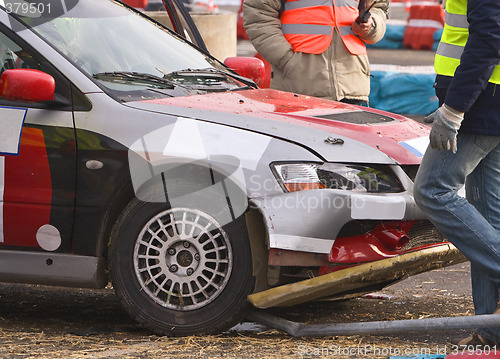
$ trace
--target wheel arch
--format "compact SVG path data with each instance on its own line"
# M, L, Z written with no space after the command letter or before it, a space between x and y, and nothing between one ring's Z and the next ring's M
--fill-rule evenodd
M192 188L202 190L207 187L206 181L195 181L203 174L206 180L207 170L213 173L211 177L213 180L224 179L225 189L230 188L232 197L237 196L241 206L243 199L246 207L241 209L241 215L246 215L250 210L247 195L241 184L234 181L228 177L226 172L215 167L211 167L207 164L193 163L186 166L179 167L172 177L166 175L165 172L151 171L159 173L143 182L137 189L132 178L119 189L113 197L105 213L101 226L100 235L97 245L97 252L98 256L107 256L113 229L118 221L122 212L134 197L145 201L156 196L160 193L164 193L163 201L168 201L168 193L172 186L174 190L179 189L177 196L192 194ZM262 218L257 221L259 214L252 215L252 226L255 226L259 234L252 235L256 242L261 238L260 232L264 227L264 222ZM257 244L250 246L257 248ZM261 241L266 241L264 236ZM231 200L229 204L235 204ZM252 248L252 257L254 257L253 252ZM265 246L265 242L261 243Z
M134 197L133 187L131 181L129 181L116 192L105 212L104 217L101 223L101 227L100 234L97 245L97 251L98 255L107 258L111 235L114 227L117 222L120 215L123 210Z
M269 289L268 281L267 280L269 256L269 235L262 213L255 208L251 208L246 212L245 216L248 234L250 240L250 244L252 259L252 270L255 278L254 293Z

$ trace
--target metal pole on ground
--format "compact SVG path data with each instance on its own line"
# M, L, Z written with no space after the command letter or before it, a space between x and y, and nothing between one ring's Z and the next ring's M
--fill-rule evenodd
M368 322L346 323L318 324L307 324L290 321L286 319L272 315L263 311L253 310L247 317L248 319L264 325L268 327L283 331L292 336L297 337L328 336L336 336L359 335L365 334L374 335L397 334L415 331L444 330L482 328L500 327L500 314L494 314L470 316L431 318L404 320L378 321Z

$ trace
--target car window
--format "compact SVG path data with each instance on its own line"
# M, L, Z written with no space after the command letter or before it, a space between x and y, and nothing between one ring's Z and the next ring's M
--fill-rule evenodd
M46 73L52 76L55 81L55 101L48 103L41 102L39 103L35 102L23 103L23 106L44 108L48 106L55 105L60 111L73 109L73 98L78 99L77 103L79 108L88 109L88 102L81 98L81 92L75 87L71 90L71 84L56 68L28 44L16 36L16 33L0 24L0 76L5 70L20 69L35 69ZM12 100L7 100L0 97L0 105L14 105L16 102Z
M0 75L4 71L8 69L12 69L27 68L36 69L40 70L40 63L34 59L30 53L25 49L15 43L4 34L0 32Z
M59 17L35 27L34 30L41 35L89 74L113 71L130 71L147 72L151 74L160 75L164 73L194 67L205 67L212 66L212 62L203 54L172 35L168 35L155 24L129 11L125 8L120 9L115 6L107 9L108 2L103 2L95 6L103 10L93 16L78 16L79 12L71 11L67 16Z
M229 90L238 88L242 84L229 76L212 73L221 70L224 74L226 69L220 62L201 51L181 37L169 31L148 18L116 1L108 0L87 0L78 2L71 10L54 18L43 18L44 14L36 19L19 16L15 16L65 56L115 98L124 101L172 96L181 96L204 92ZM188 71L177 78L164 79L172 74L176 74ZM210 70L211 73L193 71L197 69Z

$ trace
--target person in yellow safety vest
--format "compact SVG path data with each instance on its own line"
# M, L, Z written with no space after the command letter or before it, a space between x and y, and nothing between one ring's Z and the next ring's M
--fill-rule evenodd
M436 81L434 86L440 102L439 109L423 120L432 124L430 135L430 146L425 153L414 184L414 193L416 202L443 235L451 242L470 260L473 299L476 315L500 313L498 305L500 285L500 93L497 89L500 79L500 0L447 0L444 31L435 56ZM484 328L456 343L464 348L487 349L500 345L500 328ZM466 198L461 197L458 192L465 184Z
M382 39L385 33L388 8L388 0L377 0L369 11L366 22L355 22L359 14L359 0L243 0L243 18L245 30L254 47L272 66L271 88L307 95L358 104L367 103L370 90L370 70L365 43L372 44ZM373 0L360 0L368 2L368 8Z

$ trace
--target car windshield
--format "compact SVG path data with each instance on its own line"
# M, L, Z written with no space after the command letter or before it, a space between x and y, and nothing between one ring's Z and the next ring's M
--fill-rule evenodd
M157 98L168 96L181 96L218 91L226 91L240 88L245 85L238 81L219 63L184 40L144 17L119 3L109 0L87 0L79 1L65 13L53 19L40 17L36 19L25 17L19 18L27 25L63 54L90 77L97 81L105 91L122 101Z

